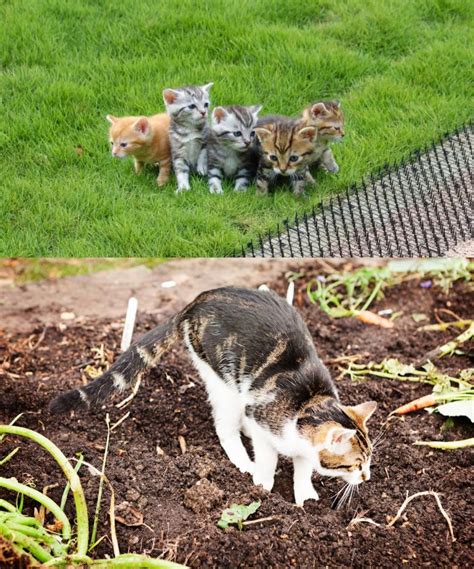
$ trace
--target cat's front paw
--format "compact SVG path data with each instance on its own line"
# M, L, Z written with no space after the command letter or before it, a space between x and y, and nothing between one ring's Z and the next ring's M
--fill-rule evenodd
M311 487L306 489L295 489L294 493L295 495L295 504L301 507L304 506L304 502L308 500L319 500L319 496L315 489Z
M209 190L211 194L223 194L223 190L221 185L217 183L214 182L214 183L209 184Z
M240 472L245 473L247 473L251 475L254 475L255 469L255 464L251 461L249 459L249 461L242 464L236 465Z
M333 163L325 166L325 168L327 171L327 172L335 174L339 172L340 169L337 163Z
M185 191L189 191L190 190L190 186L189 183L181 183L183 184L179 184L176 190L176 194L179 194Z
M265 490L270 491L272 490L274 484L274 480L273 476L263 475L257 472L255 472L253 476L253 482L256 486L261 485Z

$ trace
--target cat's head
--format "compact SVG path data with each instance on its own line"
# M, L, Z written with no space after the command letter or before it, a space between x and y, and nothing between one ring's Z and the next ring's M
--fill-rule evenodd
M210 104L209 92L214 83L209 83L202 86L187 86L179 88L168 88L163 90L163 97L167 111L174 121L187 126L202 128L206 122Z
M298 426L302 434L311 442L317 454L315 468L320 474L333 477L340 477L346 482L354 486L370 479L370 469L372 450L372 445L368 435L367 422L376 409L377 405L373 400L354 406L345 406L333 399L329 399L318 405L309 406L304 409L298 421Z
M256 105L248 107L237 106L217 107L213 110L212 117L212 128L221 142L239 151L245 151L251 146L255 139L255 129L258 118L258 114L262 107Z
M151 126L147 117L117 117L110 115L105 116L110 124L109 133L109 139L111 148L112 156L120 158L124 158L138 154L144 145L148 145L152 136Z
M264 123L258 126L255 130L261 146L261 151L267 167L271 167L275 174L290 176L294 174L306 166L308 162L308 158L312 153L314 149L314 140L317 134L317 130L315 126L305 124L303 121L285 120L275 120L274 122Z
M344 116L339 101L322 101L311 104L303 112L303 118L307 124L316 126L318 130L318 138L336 142L341 140L344 136Z

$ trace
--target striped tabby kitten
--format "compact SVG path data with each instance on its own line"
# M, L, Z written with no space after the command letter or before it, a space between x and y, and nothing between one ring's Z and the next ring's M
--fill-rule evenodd
M255 175L257 163L257 157L254 144L255 134L254 130L261 106L244 107L240 106L216 107L212 114L212 122L207 143L208 161L208 177L210 193L223 194L222 185L223 175L235 179L234 191L245 191Z
M209 91L214 83L210 83L203 86L187 86L175 89L168 88L163 91L163 96L166 107L171 119L170 130L170 136L173 164L177 179L177 193L190 189L189 180L189 171L196 171L204 176L207 172L207 161L206 144L208 131L207 118L210 103L209 96Z
M270 183L280 175L289 178L295 195L300 197L304 193L306 177L308 172L309 159L314 151L314 142L317 131L313 125L307 125L305 121L279 116L261 118L255 130L259 141L258 149L260 157L257 174L257 194L267 195Z
M319 164L328 171L335 174L339 171L339 167L335 160L331 149L329 145L332 142L338 142L342 140L344 136L344 118L340 103L339 101L323 101L309 105L303 112L302 118L308 125L315 126L318 132L314 147L314 153L310 161Z
M155 366L164 352L177 342L184 344L205 385L211 406L217 435L225 452L233 464L243 472L251 472L255 484L272 489L279 454L293 458L294 467L294 494L296 503L302 505L308 499L319 499L311 481L314 470L323 475L340 477L349 485L357 485L370 478L371 445L365 424L376 408L376 402L367 402L351 407L340 403L335 386L326 368L317 356L310 333L296 310L272 292L233 288L222 288L203 293L177 315L147 333L119 358L108 371L91 383L58 396L49 407L55 413L101 403L112 391L120 391L129 386L146 370ZM241 439L241 432L252 439L254 463L249 457Z
M163 186L168 182L171 168L171 153L169 137L169 129L170 121L166 112L148 117L117 117L110 115L106 117L110 125L109 133L112 155L119 158L133 157L136 174L142 170L144 164L159 164L160 169L157 181L157 186Z

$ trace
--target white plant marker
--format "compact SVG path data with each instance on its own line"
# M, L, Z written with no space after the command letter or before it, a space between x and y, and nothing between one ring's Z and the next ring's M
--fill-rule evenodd
M130 346L133 334L138 303L137 299L134 297L130 297L128 303L127 310L121 344L121 350L126 351Z
M295 288L294 281L290 281L288 287L286 297L287 303L291 306L293 305L294 297L294 292Z

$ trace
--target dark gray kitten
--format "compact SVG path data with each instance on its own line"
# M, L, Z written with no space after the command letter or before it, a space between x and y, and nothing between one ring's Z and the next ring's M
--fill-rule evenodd
M210 193L222 194L222 176L235 179L234 191L245 191L254 177L256 172L258 158L255 147L255 128L261 106L244 107L240 106L216 107L212 114L212 123L209 133L207 146L208 156L208 179Z
M207 172L207 159L206 146L208 130L207 119L210 102L209 91L213 83L202 86L187 86L174 89L168 88L163 91L163 96L167 111L170 116L170 141L173 165L177 180L177 193L190 190L189 177L190 171L196 171L204 176Z
M367 402L352 407L340 404L335 385L317 354L310 333L296 310L272 292L233 288L222 288L203 293L175 316L146 334L119 358L106 373L91 383L59 396L51 404L51 411L60 412L101 403L112 392L130 386L146 370L156 365L165 350L177 342L185 346L206 387L219 440L228 457L241 471L252 473L254 484L260 484L267 490L272 490L279 453L292 458L294 466L294 492L296 503L302 505L306 499L319 499L311 481L313 470L323 475L340 477L349 485L344 495L350 495L354 486L370 478L371 445L365 424L376 408L376 402ZM241 439L241 432L252 439L254 462L250 459Z

